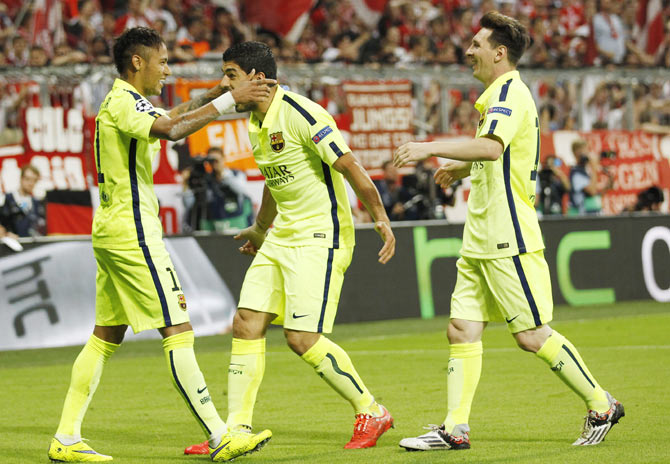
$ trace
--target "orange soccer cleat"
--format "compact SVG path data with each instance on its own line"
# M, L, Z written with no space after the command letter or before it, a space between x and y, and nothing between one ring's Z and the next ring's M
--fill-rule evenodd
M357 414L352 439L343 447L346 449L359 449L373 447L375 446L380 436L393 426L393 418L384 406L379 405L383 415L376 417L369 414Z
M185 448L184 453L186 455L209 455L209 443L207 440L201 443L192 445Z

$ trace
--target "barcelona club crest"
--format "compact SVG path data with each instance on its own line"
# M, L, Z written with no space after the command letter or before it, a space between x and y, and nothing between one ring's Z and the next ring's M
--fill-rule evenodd
M178 300L180 308L185 311L186 311L187 307L185 296L183 294L179 294L178 296Z
M280 152L284 148L285 144L285 141L284 141L282 132L278 132L276 133L270 134L270 143L272 150L276 152Z

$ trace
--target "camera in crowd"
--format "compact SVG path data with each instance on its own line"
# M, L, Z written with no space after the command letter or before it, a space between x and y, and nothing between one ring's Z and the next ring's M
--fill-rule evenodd
M617 152L613 150L605 150L601 151L600 156L601 160L607 159L612 160L614 160L617 156Z
M204 191L207 187L208 183L213 179L213 168L212 164L214 160L213 158L204 156L191 157L190 172L188 179L188 187L194 192Z

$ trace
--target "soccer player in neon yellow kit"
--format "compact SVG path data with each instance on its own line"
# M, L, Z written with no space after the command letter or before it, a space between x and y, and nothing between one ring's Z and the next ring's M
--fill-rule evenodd
M194 336L189 320L186 302L174 267L162 241L162 228L158 215L158 203L153 188L152 160L160 148L159 139L178 140L194 132L223 113L232 110L236 102L265 101L275 80L256 79L244 83L229 93L219 84L199 98L181 104L168 112L153 106L146 97L159 94L170 71L166 46L156 31L140 27L127 30L117 39L114 48L114 60L120 75L102 103L96 120L95 155L101 204L95 213L92 238L97 267L96 286L96 321L93 333L75 362L58 429L47 453L52 460L64 462L86 462L111 461L112 457L98 453L82 441L80 429L83 418L97 386L105 363L119 346L129 325L137 332L157 328L163 337L163 347L173 383L207 436L212 461L226 461L261 448L270 438L271 432L266 430L256 435L234 433L228 429L217 413L193 352Z
M504 320L517 343L523 350L535 353L586 403L588 411L581 435L573 445L594 445L599 443L624 414L624 407L600 387L575 348L567 339L549 326L553 310L549 271L543 253L544 247L534 205L536 178L539 156L539 126L536 108L530 91L520 78L516 64L530 42L526 29L516 20L493 11L482 16L480 29L465 54L473 65L474 76L487 87L475 104L481 115L475 139L461 142L406 143L394 152L394 164L398 167L436 155L449 159L435 174L436 182L445 187L456 180L470 176L472 184L455 289L452 295L451 318L447 331L450 347L448 366L448 413L442 425L421 436L401 440L400 446L410 450L470 449L468 418L482 366L482 333L488 321Z
M237 111L250 111L249 134L255 159L265 179L262 203L254 224L235 237L246 241L239 251L255 257L245 277L233 326L233 339L228 381L228 426L251 431L253 410L265 365L265 334L269 323L282 324L289 347L314 369L330 386L353 406L356 417L353 437L344 448L367 448L375 445L378 438L393 425L393 418L384 407L376 402L360 378L346 352L322 334L331 332L345 272L351 260L354 246L353 220L344 182L346 178L375 221L375 228L385 243L379 252L379 262L386 263L395 253L395 239L378 192L367 173L350 151L331 116L319 105L298 94L276 87L266 102L237 105ZM276 78L276 64L270 48L260 42L246 42L229 48L223 55L224 80L233 89L246 80L252 68L261 76ZM193 445L185 451L191 455L207 452L201 445Z

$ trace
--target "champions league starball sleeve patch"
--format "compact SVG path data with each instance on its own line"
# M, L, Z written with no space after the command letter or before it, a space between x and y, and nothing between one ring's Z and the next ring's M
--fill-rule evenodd
M148 112L149 112L155 109L154 108L152 104L148 101L144 99L140 99L136 101L135 106L136 111L141 113Z

